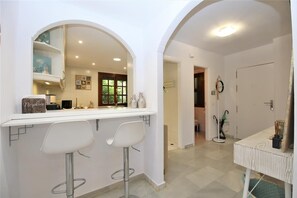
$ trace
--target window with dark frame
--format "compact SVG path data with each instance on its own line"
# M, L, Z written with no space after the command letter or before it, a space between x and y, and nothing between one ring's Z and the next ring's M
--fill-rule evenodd
M204 72L202 73L198 73L194 74L194 101L195 107L205 107L205 102L204 85Z
M127 87L127 75L117 74L105 73L99 72L98 75L98 104L99 106L103 106L118 105L127 106L127 92L128 94Z

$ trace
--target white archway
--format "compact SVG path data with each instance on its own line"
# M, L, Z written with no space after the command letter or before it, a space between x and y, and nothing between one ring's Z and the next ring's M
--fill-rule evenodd
M49 29L59 26L70 24L80 25L84 25L92 27L102 31L108 34L113 37L121 43L127 50L130 54L133 59L135 58L135 54L131 48L123 38L118 35L118 34L104 26L94 22L82 20L64 20L62 21L58 21L50 24L42 28L34 35L33 36L33 40L38 37L41 33Z

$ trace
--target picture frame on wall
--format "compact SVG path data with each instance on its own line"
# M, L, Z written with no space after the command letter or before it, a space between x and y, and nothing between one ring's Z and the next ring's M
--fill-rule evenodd
M91 90L91 76L81 75L75 75L75 88L78 90Z

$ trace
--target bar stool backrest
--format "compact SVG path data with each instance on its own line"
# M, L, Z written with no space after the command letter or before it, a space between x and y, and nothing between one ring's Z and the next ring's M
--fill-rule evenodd
M94 140L93 132L90 123L87 121L64 121L62 122L56 122L50 125L48 129L42 145L41 147L41 151L48 154L71 153L86 147L90 145Z
M112 137L112 141L111 145L118 147L128 147L134 145L143 141L145 134L145 129L144 122L142 121L134 121L130 122L126 122L121 124L118 128L113 138Z

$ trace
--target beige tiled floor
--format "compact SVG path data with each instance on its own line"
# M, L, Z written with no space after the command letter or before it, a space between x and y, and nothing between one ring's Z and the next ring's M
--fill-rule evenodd
M238 166L233 163L233 146L234 140L228 138L225 143L217 143L210 141L205 141L203 134L199 133L196 137L196 146L186 149L177 149L169 151L168 168L165 175L166 187L163 189L158 191L154 190L150 184L143 179L134 180L130 182L130 193L136 195L141 198L218 198L238 198L242 197L243 178L244 169ZM123 195L123 186L117 188L100 195L92 196L92 198L115 198Z

